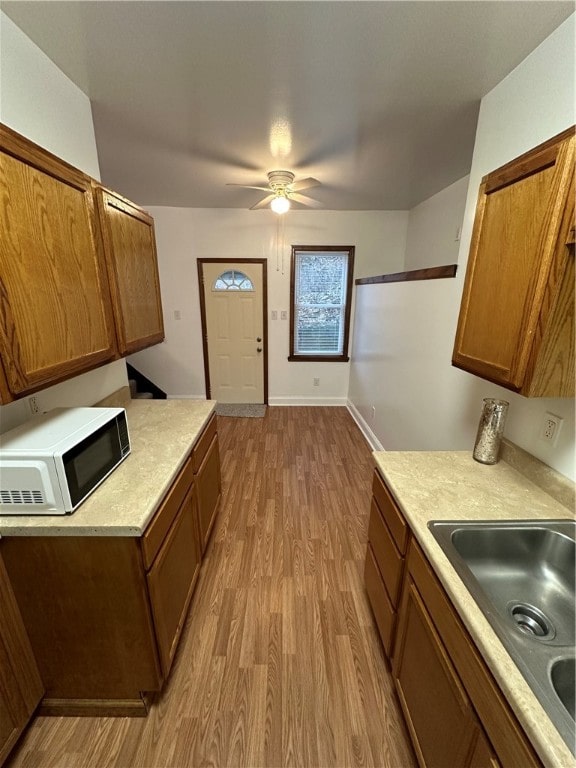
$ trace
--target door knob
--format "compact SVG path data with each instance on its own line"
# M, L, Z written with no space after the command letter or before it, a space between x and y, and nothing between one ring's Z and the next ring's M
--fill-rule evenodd
M256 341L259 342L261 342L262 341L261 337L257 337Z
M259 354L262 350L262 348L261 347L257 347L257 351Z

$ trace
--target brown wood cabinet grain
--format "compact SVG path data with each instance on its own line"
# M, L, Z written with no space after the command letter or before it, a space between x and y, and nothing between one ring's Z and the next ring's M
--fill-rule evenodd
M119 351L122 356L158 343L164 339L164 331L153 218L140 208L116 193L98 186L96 190L99 216L109 276Z
M455 766L465 768L541 768L541 764L509 705L433 571L380 472L374 469L364 582L384 651L391 664L395 685L418 761L423 768Z
M121 537L47 536L43 537L5 537L2 541L6 565L46 690L45 704L55 712L60 705L65 714L73 714L76 701L92 702L94 711L112 709L114 702L132 702L133 709L145 711L140 692L160 690L162 682L146 580L138 539Z
M389 489L377 469L373 472L372 495L368 533L368 543L364 577L368 597L375 617L382 643L388 659L392 659L395 649L395 643L397 614L400 602L400 591L404 572L405 554L408 545L410 534L409 528Z
M477 727L473 710L468 697L417 590L409 578L406 585L401 611L393 670L394 681L419 763L424 768L445 768L449 766L464 766L476 735Z
M456 366L527 396L542 397L566 397L574 395L574 252L569 245L573 226L574 172L575 139L573 127L484 177L480 187L452 362Z
M473 748L467 768L502 768L488 740L481 729L478 729L477 738Z
M430 643L436 645L435 654L444 661L433 662L433 655L428 655L427 669L421 668L419 697L435 701L435 716L439 716L445 697L435 699L438 684L437 678L447 659L450 663L449 674L445 671L443 675L445 686L451 678L453 687L452 696L459 697L464 689L478 723L473 729L472 749L468 758L462 762L445 764L469 766L471 760L480 760L487 750L481 745L475 755L475 745L480 737L486 740L489 757L505 768L541 768L542 764L529 742L504 696L447 596L418 544L412 538L407 560L407 569L399 620L398 648L402 645L411 615L414 628L414 635L419 637L421 643L425 627ZM397 651L394 661L394 678L402 701L401 688L406 689L406 676L411 674L406 666L403 682L400 673L402 664ZM448 696L448 716L453 717L454 704ZM453 750L453 744L446 743L443 748ZM429 739L425 726L422 739ZM413 717L412 728L418 722ZM414 706L418 709L421 705L418 701Z
M218 437L216 431L216 417L214 416L208 424L198 441L193 453L193 461L196 473L195 482L197 497L200 542L203 555L205 551L216 517L219 505L221 493L221 479Z
M107 275L96 224L92 185L89 177L0 124L0 184L3 200L0 210L0 352L3 380L0 386L0 397L6 402L100 365L117 357Z
M4 763L11 750L30 719L44 692L43 686L24 625L9 580L0 552L0 766Z
M370 602L384 651L389 659L392 655L395 625L397 613L390 600L377 564L372 546L368 542L364 573L364 581L367 595Z
M390 600L391 604L398 607L404 564L404 557L398 552L376 501L373 498L372 502L369 522L368 539L372 546L373 552Z
M191 485L176 518L147 576L159 654L164 676L168 676L188 610L199 571L201 560L197 523L196 496Z
M158 510L144 532L141 542L145 568L149 569L157 556L163 542L174 521L183 502L189 492L194 480L192 457L189 457L164 497Z

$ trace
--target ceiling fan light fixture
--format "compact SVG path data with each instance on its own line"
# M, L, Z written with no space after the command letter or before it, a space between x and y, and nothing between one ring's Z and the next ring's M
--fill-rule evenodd
M284 195L277 195L271 202L271 210L278 214L283 214L287 212L290 208L290 202L288 198Z

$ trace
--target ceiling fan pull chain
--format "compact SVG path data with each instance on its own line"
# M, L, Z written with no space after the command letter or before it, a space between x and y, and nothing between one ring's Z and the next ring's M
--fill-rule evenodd
M281 231L281 261L282 269L281 274L284 275L284 267L285 245L285 215L280 217L279 217L281 221L280 225Z
M280 217L276 215L276 239L275 237L276 243L276 271L279 272L280 270L280 250L279 252L280 246Z

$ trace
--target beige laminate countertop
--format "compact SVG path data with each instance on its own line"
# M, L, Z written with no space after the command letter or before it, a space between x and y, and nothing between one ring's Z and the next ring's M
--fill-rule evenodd
M4 537L13 536L141 536L163 497L188 456L215 408L216 401L172 400L140 400L125 401L132 452L73 514L58 516L0 516L0 535Z
M375 463L403 512L417 540L428 557L432 566L533 745L545 765L554 768L574 766L576 761L471 595L427 527L430 520L574 519L571 510L564 506L522 474L503 461L491 466L482 465L472 459L471 452L374 452Z

